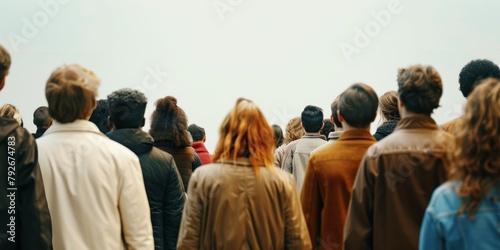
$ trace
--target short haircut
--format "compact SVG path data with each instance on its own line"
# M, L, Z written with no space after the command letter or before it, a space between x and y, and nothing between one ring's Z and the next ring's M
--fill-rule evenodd
M441 78L438 72L431 66L413 65L409 67L399 69L397 78L399 99L403 102L408 111L418 114L430 115L435 108L439 107L440 98L443 90Z
M322 109L316 106L311 105L307 105L309 106L306 106L301 114L301 121L305 131L308 132L319 132L323 125L323 114Z
M369 86L365 84L361 83L355 83L349 87L340 95L339 100L339 113L344 119L346 123L353 127L360 128L366 127L372 122L373 122L376 116L378 107L378 97L375 91Z
M99 129L102 133L106 134L107 133L111 130L108 123L108 116L110 115L108 105L108 101L104 99L101 99L97 101L97 103L96 107L93 111L89 119L89 121L93 122Z
M331 106L331 110L332 114L331 115L333 119L335 126L339 127L337 128L342 128L342 124L339 119L338 116L337 112L338 110L338 103L340 96L337 96L333 102L332 102Z
M392 120L401 120L400 116L398 102L398 95L396 91L389 91L382 95L380 98L379 104L380 110L385 119L389 121Z
M11 57L7 50L1 45L0 46L0 81L6 76L8 75L11 64Z
M9 104L5 104L1 106L0 107L0 117L11 118L15 119L22 128L23 124L22 118L20 112L14 105Z
M205 132L204 128L200 127L199 126L195 124L192 124L187 127L189 128L187 128L192 137L194 142L201 141L202 141L204 136L205 136Z
M335 129L332 122L331 123L330 119L324 119L323 122L324 125L320 133L326 137L324 138L328 138L330 132L334 132L335 130Z
M109 95L107 97L109 108L110 116L113 122L117 129L126 128L140 128L143 120L147 104L147 99L145 95L141 92L137 90L129 88L124 88L113 92Z
M34 111L33 116L33 123L39 128L47 127L53 119L50 117L48 107L44 106L40 106Z
M96 104L96 98L98 94L98 88L100 84L100 79L91 71L78 64L74 64L70 65L64 65L56 69L50 76L46 83L45 93L48 104L49 112L50 116L59 123L69 123L79 119L85 119L90 115Z
M475 85L476 85L482 80L491 77L500 78L500 68L496 64L489 60L483 59L476 59L478 60L473 60L466 64L462 69L459 75L459 79L460 89L464 97L469 97L468 96L472 91Z

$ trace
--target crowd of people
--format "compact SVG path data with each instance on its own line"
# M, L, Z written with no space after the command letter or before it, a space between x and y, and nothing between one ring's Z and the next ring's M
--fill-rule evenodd
M14 103L0 106L0 184L0 221L4 226L0 236L0 249L355 249L500 249L500 108L500 67L487 59L475 59L464 66L459 75L460 90L467 99L462 116L439 126L430 116L438 106L444 89L441 78L435 67L425 65L413 65L399 69L395 89L380 96L367 84L355 82L332 100L329 118L319 106L307 105L301 114L289 121L284 131L277 124L269 124L256 102L240 97L220 125L218 144L212 154L205 148L206 131L197 124L188 124L187 116L173 95L156 100L149 131L143 131L147 98L141 91L125 88L116 90L103 99L97 100L100 78L90 70L79 64L63 65L53 71L46 82L45 94L48 105L37 108L33 113L34 133L28 132ZM11 59L7 50L0 45L0 91L7 83ZM374 135L369 131L378 114L382 119Z

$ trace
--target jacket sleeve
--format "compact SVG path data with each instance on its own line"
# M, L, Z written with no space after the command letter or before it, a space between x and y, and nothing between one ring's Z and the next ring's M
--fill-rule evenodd
M202 167L202 163L201 160L199 156L194 150L193 148L193 152L194 160L192 164L192 171L194 172L196 168L200 167L201 165Z
M16 174L18 193L18 207L19 211L17 211L22 231L20 235L21 248L26 249L52 249L52 243L51 220L46 198L40 169L38 163L38 152L36 142L33 136L25 128L17 128L18 133L13 134L15 143L19 145L15 156L17 164L15 165L17 174Z
M321 224L321 211L323 207L323 201L320 194L320 185L318 177L315 169L314 162L314 155L309 160L304 179L301 195L301 202L305 219L309 232L312 243L314 250L318 244L321 238L320 232Z
M439 250L446 249L445 246L444 241L441 235L438 224L431 209L427 208L422 224L420 233L419 246L419 250Z
M200 227L202 218L201 218L203 211L204 205L202 198L200 194L202 187L199 186L199 171L195 171L191 177L188 190L188 197L183 212L177 245L177 249L181 250L184 249L200 249Z
M344 232L344 250L372 249L373 243L373 218L374 196L373 190L374 182L374 175L370 168L369 158L365 155L358 170L353 187L352 194L348 211Z
M289 174L289 179L286 184L286 188L288 189L284 198L285 200L284 204L285 212L285 249L312 249L310 238L307 227L304 217L298 193L293 177Z
M150 215L150 211L142 173L138 158L134 155L131 156L135 157L125 163L126 166L122 167L122 173L120 183L120 190L118 203L123 229L123 236L128 250L137 249L154 249L154 242Z
M176 249L177 241L179 230L185 199L184 187L179 173L174 160L170 157L170 164L169 162L170 169L168 175L167 183L164 200L165 200L165 206L163 209L163 220L164 230L163 234L165 242L165 249Z
M281 168L285 171L289 173L293 173L293 165L292 167L293 161L293 156L295 149L294 144L290 145L290 143L286 148L284 153L283 160Z

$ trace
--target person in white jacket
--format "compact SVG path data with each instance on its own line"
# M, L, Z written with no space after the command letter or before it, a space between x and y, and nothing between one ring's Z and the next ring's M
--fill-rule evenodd
M52 216L53 238L53 249L154 249L154 243L148 202L139 161L135 154L123 146L107 138L96 126L88 120L96 104L97 90L101 82L94 73L79 65L64 65L55 70L47 81L45 92L50 115L54 120L53 125L37 141L39 152L39 162L46 192L48 206Z

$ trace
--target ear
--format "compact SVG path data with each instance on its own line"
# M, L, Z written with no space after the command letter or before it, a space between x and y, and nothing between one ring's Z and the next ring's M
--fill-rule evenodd
M322 123L322 125L319 131L321 131L324 127L324 123Z
M338 121L339 120L341 122L345 121L345 120L341 114L340 115L340 110L337 110Z
M53 119L50 119L49 123L48 121L47 127L50 127L53 123Z
M116 128L112 118L109 116L108 117L108 126L112 132L113 131L117 129Z
M300 125L301 125L301 128L304 128L302 121Z
M202 139L202 142L205 143L206 139L206 135L204 135Z
M5 78L7 77L3 77L1 81L0 82L0 90L2 90L5 85Z
M398 108L405 107L405 105L403 101L398 97Z
M145 126L145 121L146 121L144 117L143 116L140 127L141 128Z
M333 116L329 116L331 117L329 119L332 124L335 124Z

